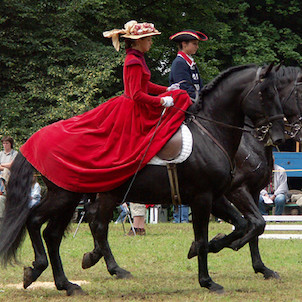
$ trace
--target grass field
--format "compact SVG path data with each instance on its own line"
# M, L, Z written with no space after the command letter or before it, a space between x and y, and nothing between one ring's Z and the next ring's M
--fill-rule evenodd
M260 240L260 245L263 261L268 267L277 271L281 275L281 280L264 280L262 276L254 273L251 264L249 250L247 246L237 252L227 249L217 254L209 254L209 272L214 281L224 286L226 292L222 295L212 294L205 289L200 287L197 278L197 258L187 260L187 253L193 239L192 224L181 224L163 223L155 225L147 225L147 236L128 237L123 235L122 225L110 224L109 241L116 260L120 266L128 270L133 274L134 278L129 280L117 280L108 273L103 259L93 267L87 270L81 268L82 253L92 250L92 240L87 223L83 223L74 239L73 234L76 228L76 224L71 225L70 233L64 239L61 246L61 254L66 275L71 280L83 282L82 287L88 296L67 297L65 291L57 291L54 286L51 268L49 266L39 279L38 287L30 286L26 291L22 287L23 269L22 265L1 269L0 286L0 301L67 301L124 301L275 301L302 301L302 240ZM20 257L23 264L29 266L34 259L30 242L28 236L20 251ZM210 222L210 238L219 232L230 232L231 228L228 224Z

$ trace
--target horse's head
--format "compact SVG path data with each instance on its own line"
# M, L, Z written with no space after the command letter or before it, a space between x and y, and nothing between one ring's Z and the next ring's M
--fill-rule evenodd
M255 126L257 135L258 138L272 144L277 145L284 142L284 130L283 111L281 106L278 92L276 88L276 78L275 73L272 69L273 65L255 68L254 69L250 76L251 82L243 92L244 95L241 107L245 113L253 122Z
M297 141L302 142L302 130L301 132L302 124L302 72L300 68L296 67L287 67L281 66L276 72L276 85L279 95L284 114L287 120L286 127L286 134L291 138L293 138Z

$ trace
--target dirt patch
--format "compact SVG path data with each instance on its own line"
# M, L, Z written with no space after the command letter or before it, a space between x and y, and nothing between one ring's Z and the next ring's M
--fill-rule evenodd
M37 288L54 288L55 290L55 286L54 282L44 282L36 281L27 288L27 290L29 290ZM10 288L23 289L23 283L19 283L15 284L9 284L2 286L4 285L0 285L0 287L6 287ZM78 280L74 281L70 281L70 282L75 283L79 285L87 284L90 282L83 280Z

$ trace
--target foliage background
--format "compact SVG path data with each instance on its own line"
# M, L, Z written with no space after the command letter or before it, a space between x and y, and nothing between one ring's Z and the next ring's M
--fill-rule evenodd
M168 39L170 35L183 29L190 28L204 32L210 39L206 42L202 42L195 58L205 83L230 66L249 63L266 64L272 61L281 62L286 65L301 66L302 34L301 1L297 0L284 1L280 0L250 0L246 1L226 0L209 1L203 0L138 1L98 0L42 0L38 1L24 0L1 0L0 5L0 81L1 135L12 135L19 147L33 133L42 127L61 119L85 112L112 97L123 92L122 71L124 51L115 52L110 40L103 37L101 32L115 28L122 28L124 23L130 20L153 22L163 35L154 38L153 46L147 57L147 63L152 72L152 81L167 86L169 67L176 54L176 46Z

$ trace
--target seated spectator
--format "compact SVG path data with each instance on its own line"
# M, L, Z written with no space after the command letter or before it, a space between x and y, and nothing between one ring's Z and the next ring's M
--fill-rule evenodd
M275 215L282 215L287 198L288 192L287 175L284 168L274 163L274 167L273 176L269 184L265 189L261 190L259 200L259 209L262 215L268 215L268 204L274 204L275 208Z

